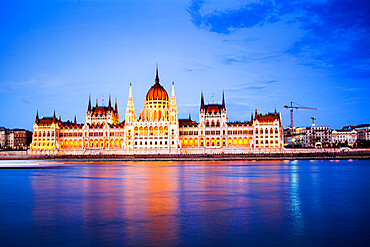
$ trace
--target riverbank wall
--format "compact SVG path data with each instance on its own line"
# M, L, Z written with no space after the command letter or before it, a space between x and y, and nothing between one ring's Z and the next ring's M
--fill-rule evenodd
M304 150L286 149L279 152L262 153L260 152L238 153L232 154L217 153L211 154L162 154L161 153L155 154L99 154L99 153L92 155L82 155L78 154L74 155L30 155L25 151L4 151L0 152L0 160L16 159L23 160L59 160L76 161L80 160L85 161L97 161L95 160L104 161L181 161L214 160L280 160L285 159L289 160L332 159L370 159L370 149L335 150L329 149L312 149Z

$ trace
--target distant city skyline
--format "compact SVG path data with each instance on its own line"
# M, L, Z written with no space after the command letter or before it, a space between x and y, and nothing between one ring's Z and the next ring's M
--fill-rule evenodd
M143 108L145 95L154 82L156 62L158 63L160 82L170 95L171 83L175 82L179 118L187 118L190 112L192 119L198 121L201 91L207 102L220 102L224 91L229 121L248 121L256 106L261 113L273 112L275 107L282 113L283 127L290 125L289 110L283 108L292 101L318 110L299 110L294 112L294 126L311 126L311 116L316 117L316 125L327 125L331 128L340 128L345 125L356 125L370 122L369 97L370 51L368 47L370 20L368 14L370 7L369 1L256 1L232 1L224 1L4 1L0 10L0 30L2 34L0 41L0 102L2 109L0 116L0 125L9 128L21 128L32 129L37 109L40 116L52 116L55 109L57 117L62 116L62 120L73 120L76 114L78 122L85 123L88 100L90 94L94 105L97 97L101 105L103 94L107 105L109 95L118 101L120 121L124 120L130 82L132 86L136 115Z

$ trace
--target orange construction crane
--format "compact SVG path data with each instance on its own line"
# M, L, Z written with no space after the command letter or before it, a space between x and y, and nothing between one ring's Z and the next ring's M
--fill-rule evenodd
M291 103L290 106L285 105L284 108L288 109L289 108L290 110L291 124L291 128L293 131L293 109L302 109L317 110L317 108L305 107L298 104L299 103L290 102ZM300 105L298 106L293 106L293 103L296 105Z

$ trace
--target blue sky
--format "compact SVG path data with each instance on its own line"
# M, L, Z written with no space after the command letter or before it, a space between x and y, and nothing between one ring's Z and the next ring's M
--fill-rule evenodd
M316 116L318 125L328 125L333 128L370 122L369 98L370 60L369 36L370 22L370 2L361 0L355 1L281 1L275 0L255 1L118 1L2 1L0 9L0 117L0 126L31 129L37 109L44 116L52 115L54 110L65 120L72 120L76 114L78 122L84 122L89 94L93 99L105 97L105 104L110 93L113 99L117 98L121 122L124 118L130 82L133 86L133 94L137 117L143 107L145 94L154 82L155 66L158 61L161 84L170 92L174 80L180 119L190 115L197 121L201 90L205 93L205 102L220 102L223 89L225 93L229 121L248 120L255 107L261 112L273 112L275 105L282 114L284 127L290 124L289 111L282 107L292 101L305 106L316 107L318 111L300 110L294 112L296 126L310 126L312 116Z

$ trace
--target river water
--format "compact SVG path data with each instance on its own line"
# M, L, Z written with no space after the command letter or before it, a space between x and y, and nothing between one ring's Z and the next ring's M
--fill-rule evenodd
M257 246L367 246L370 241L370 160L325 161L274 161L164 162L64 162L32 161L31 163L51 166L41 169L0 169L0 246L85 246L89 245L108 246L114 245L147 246L226 246L234 245Z

